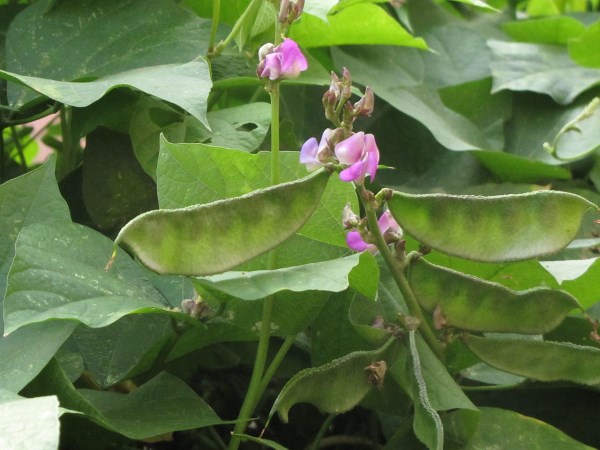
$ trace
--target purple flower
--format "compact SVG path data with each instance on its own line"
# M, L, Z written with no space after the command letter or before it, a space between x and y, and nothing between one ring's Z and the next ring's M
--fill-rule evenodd
M360 252L367 250L374 254L378 252L376 245L365 242L358 231L351 231L346 234L346 243L350 249ZM400 227L388 209L382 214L378 221L378 227L382 235L384 236L392 234L397 236L401 234Z
M300 152L300 163L305 164L308 170L313 171L322 166L323 166L329 156L330 150L329 152L328 141L332 132L332 129L326 129L323 133L320 141L318 144L316 138L311 138L304 143Z
M364 134L364 132L358 132L337 144L334 149L336 157L341 164L350 166L340 172L340 179L347 182L354 181L362 182L367 174L372 182L374 180L379 160L379 151L375 142L375 137L371 134Z
M257 69L258 76L262 78L268 78L271 80L277 80L286 78L290 79L297 78L301 71L308 69L308 63L298 46L293 40L286 38L282 43L275 47L271 44L265 44L259 50L259 63Z

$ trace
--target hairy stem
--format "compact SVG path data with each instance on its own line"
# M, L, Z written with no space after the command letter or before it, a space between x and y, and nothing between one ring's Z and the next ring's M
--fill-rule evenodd
M409 310L410 314L419 319L420 323L420 330L427 343L438 357L443 360L443 353L440 345L433 331L424 316L405 275L403 266L397 258L392 254L381 233L378 226L378 222L375 210L368 196L366 189L362 185L356 187L357 193L364 207L369 226L369 230L374 239L377 247L403 296Z

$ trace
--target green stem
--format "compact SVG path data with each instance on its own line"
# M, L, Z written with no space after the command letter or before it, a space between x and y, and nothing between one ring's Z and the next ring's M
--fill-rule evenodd
M23 146L21 142L16 129L15 126L11 126L10 129L13 141L18 153L21 164L22 169L23 169L25 173L28 170L27 163L25 158Z
M218 56L229 44L234 38L240 30L247 14L254 8L255 4L259 3L262 0L252 0L244 12L236 22L233 28L227 37L221 42L217 45L212 54L212 57Z
M235 435L244 433L248 421L251 417L261 395L277 367L270 373L265 374L265 367L269 343L274 296L270 295L264 299L261 326L256 357L247 393L238 416L239 421L234 428L234 434L229 445L229 450L237 450L240 444L240 439ZM270 91L271 101L271 185L279 184L280 175L279 164L279 86L276 82ZM272 250L268 256L267 270L276 269L276 250ZM281 359L286 354L282 353Z
M369 226L369 233L374 237L376 245L403 296L409 310L410 314L418 318L420 322L419 328L423 336L430 347L441 361L443 359L443 351L433 331L425 318L413 292L404 273L404 268L398 259L392 254L381 233L378 226L378 221L375 210L372 205L367 196L367 192L363 185L356 186L357 193L364 207Z
M62 144L62 148L58 155L56 171L57 177L60 181L77 166L79 154L79 145L77 140L73 138L71 125L72 119L72 108L69 106L63 105L60 111L61 129L63 141Z
M238 421L235 426L228 450L237 450L240 443L240 438L234 435L244 434L247 424L251 417L255 406L259 399L259 395L267 356L270 333L270 328L272 313L273 295L264 299L263 309L263 313L256 357L248 390L238 416Z
M208 51L208 57L211 58L214 52L215 48L215 43L218 26L220 18L220 0L213 0L213 12L209 42Z
M307 448L306 450L318 450L320 446L321 442L327 431L329 427L334 420L336 416L335 414L329 414L323 423L313 441Z
M6 157L5 152L4 133L4 128L1 124L1 121L0 123L0 183L4 183L6 181L6 177L5 158Z
M268 385L275 374L288 351L294 343L296 336L287 336L284 341L277 353L271 362L265 373L263 377L259 388L258 399L261 398Z
M280 180L279 165L279 142L280 138L279 127L279 112L280 114L279 101L280 96L279 89L279 83L274 83L270 92L271 102L271 184L274 185L279 184Z

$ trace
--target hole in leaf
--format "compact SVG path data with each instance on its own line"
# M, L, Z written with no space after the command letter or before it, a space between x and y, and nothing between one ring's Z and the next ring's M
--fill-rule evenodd
M253 123L246 123L241 125L236 128L236 131L242 131L249 132L257 128L258 126L257 124Z

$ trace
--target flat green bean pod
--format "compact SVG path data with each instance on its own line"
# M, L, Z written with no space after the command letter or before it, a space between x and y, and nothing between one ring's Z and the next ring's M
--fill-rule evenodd
M546 190L523 194L492 196L462 196L442 194L413 195L395 191L387 203L391 212L404 231L427 246L447 254L484 262L498 262L524 260L554 253L567 245L577 234L584 212L596 206L582 197L569 193Z
M555 342L524 339L498 339L486 337L467 336L465 340L466 345L484 362L503 371L541 381L568 381L588 385L596 385L600 383L600 349L593 347L583 346L562 342Z
M472 331L491 332L505 332L527 334L542 334L550 331L560 324L571 310L580 307L576 299L564 291L540 287L521 291L512 290L502 285L429 263L422 258L412 258L409 272L409 282L417 300L425 310L432 311L439 306L446 325Z
M310 217L318 205L329 178L329 173L323 169L302 179L259 190L237 197L185 208L156 210L147 212L131 220L118 234L115 244L123 247L139 258L141 262L154 271L163 274L174 274L194 276L208 275L223 272L274 248L295 233Z

